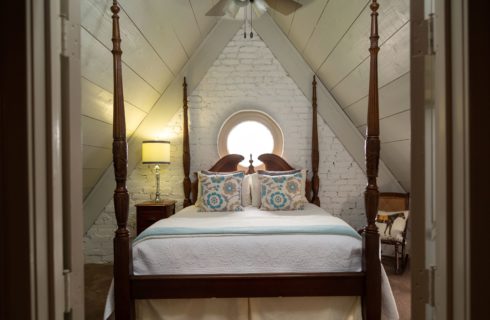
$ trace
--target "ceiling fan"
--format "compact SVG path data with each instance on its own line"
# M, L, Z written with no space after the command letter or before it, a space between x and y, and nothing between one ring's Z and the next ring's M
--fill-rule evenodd
M242 8L247 6L250 4L255 10L256 14L259 15L265 12L268 7L284 15L288 15L299 9L303 5L293 0L220 0L217 4L212 7L206 14L206 16L230 16L234 18L237 16L237 12Z

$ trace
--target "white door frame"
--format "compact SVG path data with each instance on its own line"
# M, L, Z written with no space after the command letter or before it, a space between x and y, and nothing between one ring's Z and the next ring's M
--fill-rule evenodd
M467 1L447 0L412 0L412 64L411 68L412 82L412 209L414 213L412 221L412 316L415 319L469 319L469 225L468 138L468 127L467 42ZM431 11L433 15L433 24L423 22Z

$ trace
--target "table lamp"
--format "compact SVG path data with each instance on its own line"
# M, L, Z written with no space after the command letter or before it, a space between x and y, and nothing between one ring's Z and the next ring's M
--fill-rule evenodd
M160 193L160 164L170 164L170 141L143 141L142 146L142 164L155 164L156 187L156 191L155 202L161 202Z

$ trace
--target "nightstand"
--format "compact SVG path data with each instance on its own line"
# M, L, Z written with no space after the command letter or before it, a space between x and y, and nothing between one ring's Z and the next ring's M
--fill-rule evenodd
M145 202L136 204L137 211L136 214L137 234L139 234L148 227L160 219L164 219L169 217L175 213L175 205L176 201L172 200L163 200L159 202L149 201Z

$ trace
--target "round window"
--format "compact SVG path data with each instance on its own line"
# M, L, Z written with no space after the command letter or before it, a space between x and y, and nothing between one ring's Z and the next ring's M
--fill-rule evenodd
M241 166L248 167L251 154L255 168L263 163L256 158L263 153L273 153L282 156L283 148L283 134L277 123L266 113L259 111L246 110L248 111L240 111L230 116L223 124L218 135L218 150L220 157L229 154L240 154L246 159L240 163Z

